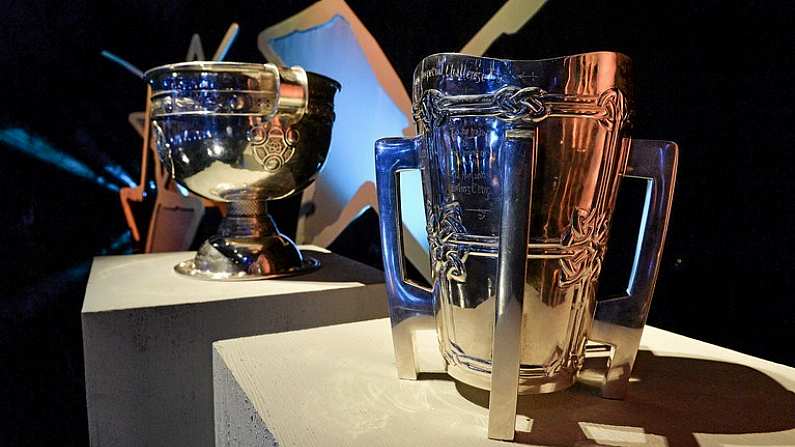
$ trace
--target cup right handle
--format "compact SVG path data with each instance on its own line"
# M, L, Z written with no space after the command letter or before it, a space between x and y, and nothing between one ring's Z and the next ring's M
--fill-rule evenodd
M647 182L644 206L634 260L627 289L627 295L598 302L589 340L606 343L612 346L612 352L601 388L603 397L612 398L623 398L639 346L643 328L648 314L658 273L670 215L678 160L678 145L672 142L649 140L631 140L629 157L624 177L643 179Z

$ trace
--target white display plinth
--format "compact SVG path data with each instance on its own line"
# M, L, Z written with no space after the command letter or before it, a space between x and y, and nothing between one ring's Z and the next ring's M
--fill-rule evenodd
M318 271L304 275L276 280L237 282L211 282L183 277L173 271L174 264L191 257L193 253L179 253L102 257L95 258L88 282L82 313L87 405L91 445L96 446L213 446L213 431L211 343L218 340L384 317L387 312L382 272L315 247L303 247L315 250L309 253L321 261L322 267Z
M436 447L507 446L512 444L487 439L488 393L457 384L439 373L416 381L399 381L395 368L389 322L385 319L217 342L213 346L216 447L233 446L325 447L332 446L431 446ZM517 444L568 446L774 446L795 445L795 369L647 326L629 390L629 397L624 401L601 399L592 389L580 384L559 393L520 397Z

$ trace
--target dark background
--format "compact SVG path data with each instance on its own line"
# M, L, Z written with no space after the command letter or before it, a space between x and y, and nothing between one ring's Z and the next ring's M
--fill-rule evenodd
M721 1L581 2L551 0L518 34L500 37L486 56L535 59L598 50L617 50L633 57L636 82L634 132L637 137L674 140L681 145L679 176L669 234L649 321L652 325L794 366L795 303L792 299L795 221L791 97L791 10L785 2L752 2L739 5ZM100 56L101 49L112 51L142 68L183 60L192 34L199 32L208 58L232 21L240 23L241 31L226 60L263 61L255 43L259 31L307 7L312 1L87 1L57 2L2 0L0 32L0 130L18 127L82 161L99 173L108 162L119 163L134 179L139 176L140 139L126 120L128 113L144 109L144 83ZM0 445L87 445L80 322L80 310L91 256L129 251L129 246L110 247L126 229L116 194L0 142L0 188L4 202L0 216L0 425ZM381 2L350 0L349 4L372 33L408 87L414 65L426 54L459 50L497 9L502 2L422 1ZM296 199L272 205L282 229L294 233ZM377 242L377 227L367 224L370 242Z

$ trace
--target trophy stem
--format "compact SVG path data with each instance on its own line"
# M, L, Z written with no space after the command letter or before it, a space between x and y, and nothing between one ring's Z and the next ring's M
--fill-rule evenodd
M274 222L267 211L267 201L237 201L227 203L227 214L221 223L217 232L217 236L235 239L256 239L261 237L279 232Z
M273 220L267 212L267 202L249 200L228 202L227 215L222 221L216 234L208 239L198 251L195 258L179 264L174 268L179 273L202 279L213 280L255 280L287 276L311 271L319 267L319 262L313 258L305 257L289 238L280 233Z

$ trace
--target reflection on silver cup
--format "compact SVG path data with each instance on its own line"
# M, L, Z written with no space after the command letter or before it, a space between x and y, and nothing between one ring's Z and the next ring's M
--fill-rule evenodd
M413 334L419 329L435 328L449 375L463 382L490 391L490 438L513 439L516 394L551 392L569 387L581 373L589 341L598 342L612 352L609 366L601 374L602 393L607 397L623 397L653 292L668 218L675 174L677 147L673 143L630 140L627 125L631 101L631 62L626 56L608 51L537 61L512 61L442 53L425 58L414 72L413 97L419 136L413 139L391 138L376 142L376 163L384 260L398 370L401 378L417 378ZM640 177L648 181L647 202L633 270L626 296L597 302L596 293L618 189L624 176ZM403 280L396 172L408 169L421 170L434 288L427 291Z
M301 67L283 68L274 65L225 62L189 62L157 67L146 72L145 77L151 87L152 127L158 153L172 177L195 193L215 201L226 202L228 212L217 232L202 245L194 259L186 261L175 267L179 273L210 280L240 280L263 279L295 274L318 268L318 260L303 256L291 240L279 232L267 211L266 201L287 197L300 191L312 182L323 165L328 151L334 119L333 100L341 85L325 76L305 72Z

